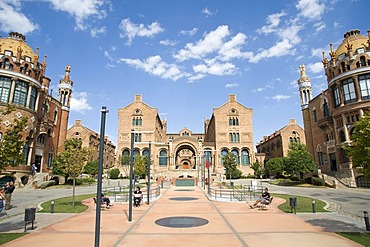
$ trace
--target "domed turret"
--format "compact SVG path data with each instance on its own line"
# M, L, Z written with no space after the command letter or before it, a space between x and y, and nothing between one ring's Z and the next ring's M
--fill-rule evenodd
M335 51L332 46L334 45L330 44L330 61L325 57L325 53L323 53L323 58L322 62L324 67L328 82L332 81L336 77L341 74L349 71L353 71L361 67L366 66L370 63L370 56L367 54L370 50L370 31L368 31L368 36L361 35L359 30L354 30L344 33L344 39Z
M21 49L22 51L22 55L28 57L32 62L35 57L35 53L31 47L24 41L26 40L25 36L19 33L15 32L11 32L10 34L9 32L9 37L4 38L0 38L0 54L5 54L6 56L10 52L12 53L11 56L16 57L19 50Z

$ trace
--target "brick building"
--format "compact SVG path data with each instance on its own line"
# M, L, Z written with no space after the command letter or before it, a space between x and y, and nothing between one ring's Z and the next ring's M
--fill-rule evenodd
M287 125L271 134L268 136L264 136L262 140L256 145L257 153L261 153L265 154L265 162L272 158L280 157L284 157L287 155L289 148L289 144L293 142L297 142L305 144L305 134L304 129L299 126L294 119L290 119L288 125Z
M70 127L67 132L67 139L75 138L82 141L82 147L85 147L91 150L92 157L91 161L99 161L100 139L100 135L92 130L83 125L81 120L76 120L73 126ZM115 145L110 141L109 141L107 135L104 139L103 163L103 168L112 168L115 164Z
M70 79L70 66L66 66L64 78L59 81L59 85L58 97L54 98L51 93L50 87L51 79L46 76L46 56L44 56L43 62L39 61L39 50L37 47L36 52L25 42L25 36L15 32L11 32L8 38L0 38L0 107L4 108L8 103L16 106L16 110L10 115L5 116L1 120L1 128L0 132L4 132L14 119L24 116L29 120L23 134L23 138L25 142L23 151L26 162L15 167L7 167L5 171L13 173L17 182L27 183L30 172L30 168L32 163L36 164L38 172L49 173L50 171L53 158L63 147L66 138L70 104L70 99L73 83ZM4 133L0 133L0 138L3 134Z
M172 178L183 176L199 177L206 159L210 161L212 175L224 174L224 169L222 163L222 156L230 152L234 153L237 157L238 168L242 171L244 175L253 174L250 165L255 159L253 148L252 109L248 108L236 101L236 95L229 95L228 102L217 108L213 108L213 113L210 119L205 120L204 125L204 133L194 133L190 130L185 128L176 133L167 133L167 121L160 118L157 108L152 107L143 102L141 95L135 95L134 102L118 110L118 133L117 156L130 156L131 148L131 134L133 129L135 143L133 151L135 155L149 156L149 141L151 144L152 175L156 177L163 176L163 177Z
M370 104L370 31L367 31L368 36L361 35L359 30L353 30L346 33L342 42L335 51L330 43L330 59L326 58L324 52L322 61L327 81L327 88L314 98L312 97L311 80L306 74L305 66L300 66L300 77L298 81L301 101L301 106L306 137L307 150L312 154L320 172L336 177L349 186L356 186L363 177L352 167L352 162L347 156L343 148L351 143L351 134L354 130L354 124L369 110Z

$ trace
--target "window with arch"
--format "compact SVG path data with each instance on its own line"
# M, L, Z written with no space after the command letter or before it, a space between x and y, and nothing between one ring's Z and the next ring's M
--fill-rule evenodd
M134 136L134 141L137 142L141 142L141 133L135 133Z
M13 71L11 70L13 70L13 65L11 64L9 59L7 58L5 59L4 60L4 69L9 70Z
M212 162L212 152L209 150L205 150L204 152L204 156L205 162L208 161Z
M322 150L321 152L320 150L318 153L317 151L318 159L319 167L322 167L324 163L323 154Z
M38 93L36 88L35 87L31 87L30 100L29 104L29 108L32 110L35 110L36 103L37 97L37 93Z
M159 153L159 166L167 166L167 151L165 150L161 150Z
M358 81L360 88L361 98L362 100L366 100L370 99L370 74L366 74L358 77Z
M132 125L135 126L142 126L142 117L133 117L132 120Z
M229 125L232 126L238 126L239 124L239 122L238 117L229 117Z
M329 115L329 111L328 104L326 100L327 99L324 99L323 108L323 113L324 117L328 117Z
M26 82L21 81L17 80L15 84L15 89L13 99L13 103L18 105L25 106L26 106L27 95L28 91L28 86Z
M221 160L221 165L223 165L223 156L227 155L228 154L228 150L226 149L222 149L221 152L221 158L220 156Z
M341 130L339 133L340 142L345 142L346 140L344 131Z
M0 100L1 102L8 103L9 101L11 86L11 79L7 77L1 76L0 77Z
M249 150L247 149L242 149L241 154L241 164L244 165L249 165L250 163L250 157Z
M133 154L134 157L139 156L140 156L140 150L138 149L134 149Z
M149 157L149 149L144 149L142 153L142 156L145 157Z
M333 94L334 104L335 108L339 107L341 103L339 93L339 89L337 85L336 84L333 88Z
M289 137L291 143L293 142L300 143L300 140L299 133L295 131L292 131L291 135L290 139Z
M344 102L344 104L348 104L356 101L357 99L355 91L355 86L352 78L347 78L349 79L343 80L342 85L342 90Z
M124 165L129 165L130 161L130 150L128 149L124 149L122 152L122 157L121 164Z
M239 151L235 149L234 148L231 152L234 156L236 160L236 162L239 166L240 162Z
M46 134L40 134L37 138L37 143L41 144L45 144L46 136Z
M229 133L229 141L232 142L240 142L240 137L239 133Z

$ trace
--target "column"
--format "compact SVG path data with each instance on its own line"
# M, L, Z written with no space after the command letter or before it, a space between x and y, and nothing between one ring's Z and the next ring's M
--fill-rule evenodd
M12 78L12 83L10 93L9 100L9 104L13 103L14 92L15 90L15 86L17 79L18 78Z
M362 101L361 96L360 87L359 85L357 76L353 76L352 78L354 82L356 95L357 97L357 102L361 102Z
M31 93L32 89L32 87L29 83L29 85L27 93L26 108L29 108L30 102Z
M343 114L341 115L343 123L343 127L345 135L345 140L346 142L350 140L349 135L349 133L347 127L347 120L345 115Z

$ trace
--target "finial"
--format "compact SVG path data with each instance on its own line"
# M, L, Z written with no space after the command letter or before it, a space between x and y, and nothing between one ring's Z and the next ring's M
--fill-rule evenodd
M301 78L306 77L305 65L300 65L299 68L300 68Z
M335 57L335 54L336 56L334 49L333 51L333 46L331 42L330 44L330 50L329 54L331 57L331 58Z
M325 70L326 69L328 64L328 60L325 56L325 52L322 52L323 59L322 62L324 66Z
M368 35L368 39L367 42L370 47L370 30L367 31Z
M65 68L65 74L64 79L65 81L69 81L70 79L69 73L70 73L71 66L67 65Z
M346 47L348 52L351 52L352 50L353 43L352 45L349 40L349 35L347 35L346 38L346 43L345 47Z

